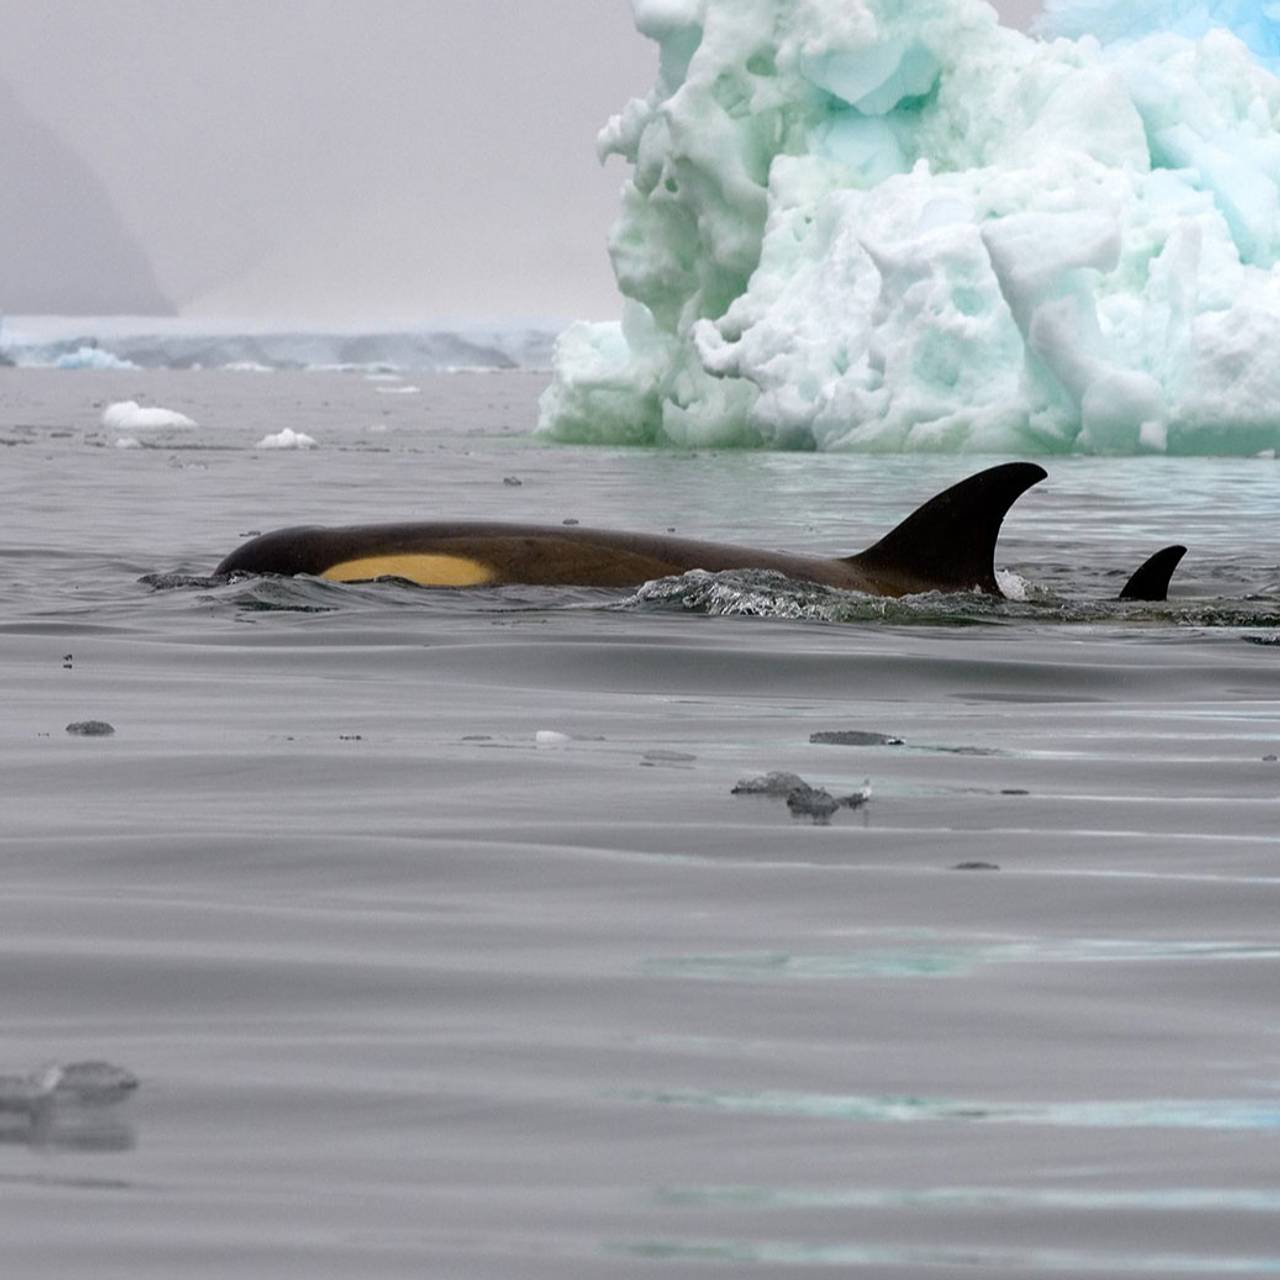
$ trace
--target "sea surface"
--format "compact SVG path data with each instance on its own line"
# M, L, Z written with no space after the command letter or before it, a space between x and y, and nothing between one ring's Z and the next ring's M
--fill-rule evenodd
M630 592L515 589L464 591L208 577L246 534L286 524L461 516L611 525L843 555L863 548L935 491L996 459L572 449L530 436L543 374L388 375L2 369L0 399L0 1269L15 1280L650 1277L1280 1275L1280 477L1275 460L1059 459L1007 519L998 559L1015 600L929 597L888 603L756 575L693 575ZM821 822L734 786L776 770L864 803ZM1171 541L1191 547L1167 606L1114 604L1129 571ZM200 427L126 435L100 427L104 406L126 399L182 411ZM80 1064L122 1086L85 1096L47 1067ZM287 426L319 442L309 452L255 447Z

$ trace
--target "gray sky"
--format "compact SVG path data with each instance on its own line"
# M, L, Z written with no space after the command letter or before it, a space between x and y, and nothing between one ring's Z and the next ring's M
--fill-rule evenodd
M28 109L89 161L150 257L161 286L186 309L202 313L359 324L520 315L609 317L619 310L604 243L625 171L618 161L601 170L594 151L596 131L628 98L648 92L656 64L655 47L634 32L629 0L111 0L0 0L0 73ZM1001 12L1017 21L1039 5L1032 0L1004 0Z

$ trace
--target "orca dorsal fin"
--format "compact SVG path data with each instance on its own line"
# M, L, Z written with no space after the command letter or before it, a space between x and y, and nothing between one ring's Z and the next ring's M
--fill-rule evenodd
M846 561L868 575L878 587L896 595L933 590L978 590L1000 596L994 568L995 548L1002 522L1010 507L1025 491L1048 476L1046 471L1034 463L1018 462L995 466L968 478L932 498L871 547Z
M1172 576L1187 551L1186 546L1172 545L1162 549L1145 561L1132 576L1121 593L1119 599L1153 602L1162 602L1167 599L1169 584Z

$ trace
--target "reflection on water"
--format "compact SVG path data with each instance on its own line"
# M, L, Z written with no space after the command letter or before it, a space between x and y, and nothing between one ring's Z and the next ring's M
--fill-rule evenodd
M733 1263L743 1265L846 1267L955 1267L1076 1273L1242 1275L1280 1275L1280 1256L1229 1257L1079 1250L995 1248L978 1246L937 1246L807 1245L780 1242L708 1241L703 1242L654 1240L606 1244L604 1252L666 1263Z
M105 1154L116 1154L131 1151L138 1145L135 1126L123 1119L90 1111L77 1114L61 1109L43 1109L26 1118L7 1116L0 1119L0 1146L28 1147L35 1150Z
M983 966L1042 963L1086 963L1107 964L1175 961L1256 960L1272 961L1280 959L1280 947L1275 944L1179 940L1027 939L998 944L951 947L941 950L921 946L898 949L806 954L786 952L680 956L649 959L643 966L646 973L659 976L716 981L793 981L939 977L964 976Z
M1271 1130L1280 1128L1280 1101L1140 1099L1116 1101L1029 1103L1017 1104L904 1096L836 1095L784 1091L636 1090L626 1095L632 1102L709 1111L878 1123L977 1122L989 1124L1097 1129Z
M1280 1190L1269 1188L1172 1188L1150 1189L1118 1188L1082 1190L1058 1188L960 1187L913 1189L844 1188L782 1188L743 1186L672 1187L658 1188L654 1197L660 1204L690 1208L795 1209L841 1208L875 1210L921 1209L938 1210L995 1210L1134 1211L1163 1213L1224 1211L1248 1213L1280 1213Z

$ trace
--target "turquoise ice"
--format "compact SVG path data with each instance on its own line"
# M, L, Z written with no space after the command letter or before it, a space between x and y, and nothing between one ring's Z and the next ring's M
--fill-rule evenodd
M1274 70L1280 67L1280 3L1269 0L1130 0L1045 0L1045 13L1039 28L1047 34L1077 37L1092 35L1104 42L1138 38L1158 32L1168 32L1199 39L1215 28L1227 28L1242 40L1256 56Z

